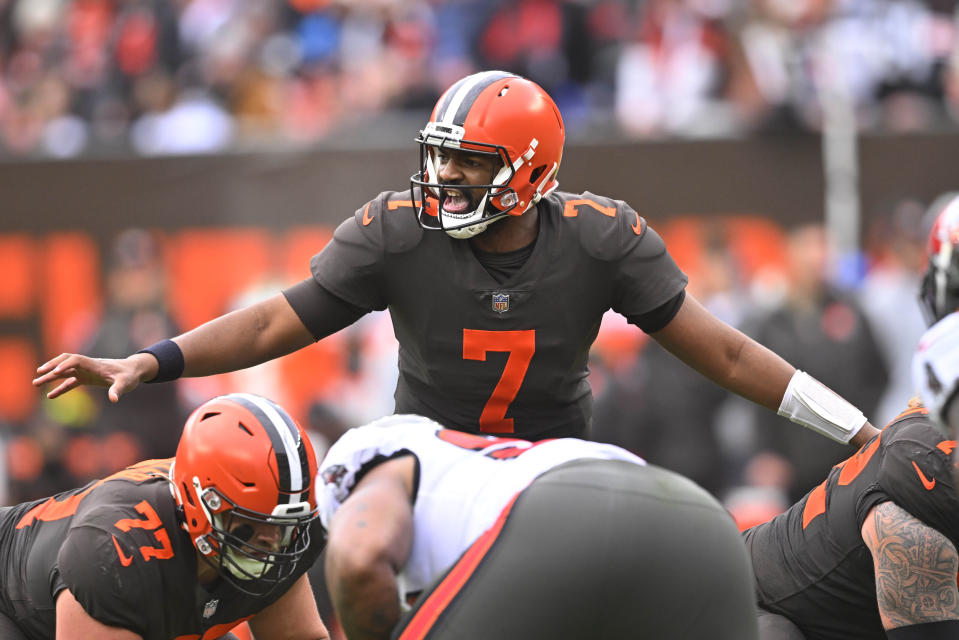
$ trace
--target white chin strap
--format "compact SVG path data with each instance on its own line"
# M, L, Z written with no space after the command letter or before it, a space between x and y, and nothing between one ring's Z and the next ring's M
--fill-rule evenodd
M468 239L477 235L485 231L492 222L505 218L505 215L495 218L487 219L475 224L455 229L447 229L446 233L450 236L456 239Z
M507 214L503 214L493 217L483 218L483 213L486 209L489 193L487 192L481 199L477 206L473 211L463 214L451 214L445 211L440 203L438 215L447 234L456 239L467 239L475 236L485 231L492 222L505 218ZM464 226L458 226L474 220L477 222ZM447 228L456 226L460 228Z

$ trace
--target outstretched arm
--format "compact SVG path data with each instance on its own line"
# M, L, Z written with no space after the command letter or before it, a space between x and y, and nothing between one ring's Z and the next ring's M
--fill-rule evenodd
M681 360L721 386L756 403L775 411L779 410L788 386L797 370L780 356L714 316L689 293L675 317L661 330L651 334L661 345ZM859 448L879 431L867 422L848 443Z
M924 524L893 502L885 502L871 509L861 529L862 537L873 556L875 571L877 601L882 623L890 638L924 638L955 637L959 628L959 591L956 578L959 567L959 556L954 545L940 532ZM935 630L942 630L951 635L937 635ZM916 625L933 625L928 627L909 629Z
M175 338L184 358L183 376L204 376L246 368L289 353L311 344L314 339L283 295L277 294L269 299L219 317ZM135 354L123 359L92 358L78 354L64 353L40 366L32 383L36 386L52 383L56 385L46 396L52 399L80 386L91 385L108 387L108 397L113 402L139 385L154 378L158 371L158 361L151 354Z
M349 640L375 640L388 638L401 616L397 576L409 556L413 537L413 523L411 499L415 459L411 456L403 456L380 464L365 475L333 517L330 528L325 567L327 582L334 608Z

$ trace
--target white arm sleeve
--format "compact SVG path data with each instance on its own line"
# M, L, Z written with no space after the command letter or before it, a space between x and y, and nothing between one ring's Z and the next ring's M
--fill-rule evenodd
M867 421L863 413L836 393L805 372L797 370L790 381L777 414L839 442L848 443Z

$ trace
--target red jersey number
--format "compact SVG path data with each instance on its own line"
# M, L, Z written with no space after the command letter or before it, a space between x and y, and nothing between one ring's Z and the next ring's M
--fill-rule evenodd
M499 460L506 460L513 459L537 445L549 441L546 440L534 443L519 439L485 436L448 429L440 429L436 434L440 440L471 451L481 451L490 449L485 455L491 458Z
M535 330L495 331L464 329L463 338L463 358L470 360L486 361L487 352L505 352L509 354L504 370L481 414L479 420L480 431L487 433L514 433L513 419L506 417L508 407L518 394L535 351Z

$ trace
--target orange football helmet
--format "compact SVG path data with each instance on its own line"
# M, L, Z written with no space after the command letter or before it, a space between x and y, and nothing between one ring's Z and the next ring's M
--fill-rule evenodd
M420 200L417 215L420 225L427 229L442 229L455 238L468 238L484 231L490 223L509 215L520 215L558 187L557 176L562 157L565 135L562 117L555 103L543 89L530 80L503 71L487 71L465 77L450 87L439 99L426 126L421 130L416 140L420 147L420 167L410 180L414 201ZM437 154L438 149L453 149L498 157L499 167L486 185L445 184L440 182ZM475 209L461 213L454 213L443 210L441 191L447 188L484 190ZM440 205L435 209L427 204L427 199L439 199ZM426 197L419 198L415 188L420 188Z
M317 464L313 448L304 430L280 407L271 401L251 394L237 393L214 398L198 407L186 422L170 472L176 499L182 510L186 528L199 554L217 567L221 575L247 594L264 595L291 574L310 543L310 526L318 514L313 485ZM267 547L257 530L268 530L272 539Z

